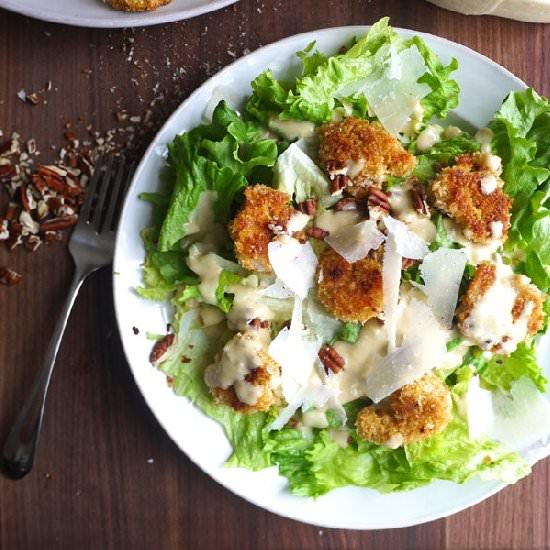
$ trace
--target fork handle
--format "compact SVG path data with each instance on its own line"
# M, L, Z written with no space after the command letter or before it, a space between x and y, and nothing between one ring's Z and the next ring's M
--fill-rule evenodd
M43 420L46 397L57 355L70 313L81 285L84 280L91 271L82 270L77 267L65 302L56 324L55 329L39 371L38 376L11 429L3 449L3 459L6 472L12 479L21 479L31 471L40 434Z

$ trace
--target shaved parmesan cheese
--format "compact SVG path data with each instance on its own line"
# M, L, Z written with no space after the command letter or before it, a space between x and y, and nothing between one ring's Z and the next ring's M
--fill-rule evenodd
M389 132L396 135L402 130L413 114L415 106L415 101L424 98L432 89L426 84L418 83L418 79L426 73L426 67L422 56L415 45L397 53L393 44L381 47L375 55L374 65L384 67L381 75L379 71L374 71L366 80L364 91L369 103L369 108L374 112L381 123Z
M283 328L269 346L268 353L281 367L281 385L287 404L292 401L296 393L308 383L321 342L311 342L303 338L302 317L302 301L296 296L290 328Z
M411 383L441 364L446 354L446 343L448 339L448 333L441 328L428 305L413 298L405 312L406 317L401 321L407 328L403 333L403 340L400 346L392 351L385 357L373 362L367 373L366 382L366 393L374 402L378 402L403 386Z
M479 377L473 376L469 383L467 397L467 413L470 439L485 435L500 442L511 451L521 451L525 450L550 434L550 402L540 392L532 381L527 376L513 382L509 393L500 389L490 392L479 387Z
M271 285L260 291L260 294L267 297L278 299L287 299L293 297L294 293L284 285L284 284L278 277L275 282Z
M427 297L430 306L436 317L445 328L451 327L458 298L458 293L467 260L466 252L462 249L440 248L436 251L426 255L420 267L420 271L425 284L422 288Z
M320 198L321 197L330 195L329 184L327 179L323 172L303 150L297 144L293 143L278 157L274 170L275 181L279 190L284 192L295 198L296 202L301 202L313 196Z
M466 413L468 424L469 439L477 439L482 436L489 433L494 422L492 392L481 388L479 376L475 375L469 380L466 396Z
M287 224L287 233L293 233L301 230L306 226L311 217L304 213L300 212L295 212L290 218Z
M412 231L408 229L406 224L389 216L385 216L383 219L385 225L389 233L395 238L396 250L401 256L412 259L422 259L429 251L425 240Z
M313 280L318 261L316 256L309 242L302 244L296 239L286 236L282 236L268 244L268 257L275 273L285 286L302 299L305 299L309 290L313 285Z
M390 235L386 242L383 261L383 300L385 324L388 338L388 343L389 351L394 351L396 342L397 310L399 299L399 292L401 277L402 261L402 257L396 250L397 246L393 235Z
M268 428L268 431L275 430L279 430L283 428L288 422L292 417L299 407L301 406L303 399L302 392L295 394L294 398L291 401L286 407L282 409L280 413L274 421L270 425Z
M379 248L385 238L383 234L377 229L376 222L372 220L367 220L351 226L344 226L340 228L335 232L330 234L325 240L329 245L349 263L354 263L366 257L371 250Z

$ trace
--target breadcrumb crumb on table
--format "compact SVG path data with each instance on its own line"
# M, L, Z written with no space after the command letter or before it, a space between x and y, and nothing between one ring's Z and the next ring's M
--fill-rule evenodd
M504 182L495 174L486 169L481 160L483 155L476 154L472 155L462 155L457 158L454 166L443 168L434 181L431 188L434 200L435 206L450 217L457 225L467 239L477 243L484 243L496 240L505 241L510 225L512 200L502 189ZM492 184L488 185L486 180L491 180Z
M245 201L243 206L229 226L230 235L234 243L235 254L239 263L246 269L262 272L272 272L268 256L268 245L278 233L285 231L289 220L294 211L290 203L290 195L263 185L255 185L245 189Z
M386 175L399 176L409 175L414 169L416 165L416 158L404 148L396 138L384 129L380 123L349 117L340 122L332 123L321 126L319 131L320 139L320 151L319 156L322 166L331 177L342 174L352 178L354 186L373 181Z
M369 256L353 264L348 262L330 247L320 257L316 276L318 297L324 307L337 318L343 321L359 321L364 322L380 313L383 307L383 287L381 258L383 246L372 252Z
M376 405L366 407L359 412L356 422L357 434L363 439L392 448L396 448L409 443L428 438L443 430L451 420L452 412L452 403L450 391L445 384L434 372L430 372L415 382L404 386Z

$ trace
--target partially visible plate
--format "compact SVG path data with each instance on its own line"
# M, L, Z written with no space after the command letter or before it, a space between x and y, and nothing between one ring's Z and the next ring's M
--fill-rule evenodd
M223 8L234 3L239 0L174 0L169 4L151 12L132 13L113 10L101 0L0 0L0 7L12 11L41 20L84 27L109 28L138 27L146 26L177 21L197 16L205 13Z
M346 42L367 32L369 28L356 26L327 29L293 36L258 50L227 67L205 83L183 102L154 139L136 172L135 178L127 196L120 224L115 255L113 284L116 315L125 352L137 384L151 409L168 434L189 457L215 480L236 494L257 505L278 514L320 526L341 528L374 529L410 526L452 514L479 502L505 487L502 483L476 478L462 485L439 481L413 491L383 495L367 488L347 487L336 490L315 500L291 495L285 480L272 468L259 472L224 467L224 462L232 451L219 425L196 408L185 398L176 396L167 385L165 376L147 362L152 342L146 338L147 332L155 334L165 333L170 311L163 305L141 299L133 289L142 285L143 244L139 233L152 220L150 205L138 199L140 192L157 190L160 184L159 175L164 163L163 152L177 134L197 126L213 94L223 90L233 102L242 102L251 91L249 82L269 66L278 78L298 73L300 65L295 53L315 40L319 49L333 54ZM420 34L447 64L453 56L459 59L460 68L455 75L462 89L460 106L455 113L463 122L478 126L484 126L510 91L525 89L525 84L505 69L487 58L463 46L435 36L396 29L406 36ZM525 450L526 458L532 463L550 454L550 442ZM545 337L539 350L541 362L550 376L550 338ZM134 334L133 327L139 328L139 335Z

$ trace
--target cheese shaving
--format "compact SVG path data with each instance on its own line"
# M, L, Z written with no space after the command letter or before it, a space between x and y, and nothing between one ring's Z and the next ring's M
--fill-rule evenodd
M409 229L406 224L389 216L385 216L383 219L388 232L395 238L396 250L401 256L411 259L421 259L428 254L429 250L425 240Z
M379 248L385 238L383 234L377 229L375 220L367 220L351 226L344 226L328 236L325 240L329 245L349 263L354 263L366 257L371 250Z
M467 260L466 252L461 249L440 248L436 251L426 255L420 267L420 271L425 284L422 288L427 297L428 303L440 323L447 328L451 327L458 299L458 293Z
M309 242L302 244L294 238L283 235L268 244L268 257L275 273L285 286L302 299L305 299L310 288L312 288L314 276L318 261L316 256Z

